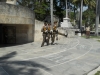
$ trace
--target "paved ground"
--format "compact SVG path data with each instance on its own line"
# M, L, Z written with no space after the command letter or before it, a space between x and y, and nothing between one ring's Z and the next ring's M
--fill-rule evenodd
M1 47L0 50L0 75L86 75L93 70L99 66L100 66L100 42L94 41L96 40L89 39L85 39L80 37L70 38L64 38L63 36L63 38L57 41L55 45L43 46L45 47L40 47L41 43L42 42L36 42L20 45L8 47ZM94 73L90 74L93 75L93 74Z

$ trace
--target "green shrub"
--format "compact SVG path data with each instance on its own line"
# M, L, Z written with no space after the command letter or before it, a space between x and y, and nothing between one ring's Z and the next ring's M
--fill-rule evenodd
M100 71L96 71L98 72L94 75L100 75Z

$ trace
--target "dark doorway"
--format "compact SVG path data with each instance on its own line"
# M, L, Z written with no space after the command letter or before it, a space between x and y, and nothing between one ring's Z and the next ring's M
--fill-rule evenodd
M8 0L0 0L0 2L6 2Z
M2 24L0 24L0 44L4 43L3 42L3 33L2 28Z
M6 44L15 44L16 42L16 27L14 26L3 26L3 43Z

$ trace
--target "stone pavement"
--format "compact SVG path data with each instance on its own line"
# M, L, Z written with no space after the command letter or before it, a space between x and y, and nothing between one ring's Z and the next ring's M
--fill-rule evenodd
M39 46L41 46L41 42L35 42L19 45L7 47L1 47L0 50L0 75L95 75L92 73L89 73L92 71L93 72L93 70L100 66L100 42L94 41L96 40L81 38L82 37L68 38L63 37L63 38L55 42L56 43L55 45L51 45L42 47Z

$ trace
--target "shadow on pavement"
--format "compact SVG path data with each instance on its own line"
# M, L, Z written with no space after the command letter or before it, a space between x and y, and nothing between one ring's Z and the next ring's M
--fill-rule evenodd
M11 52L11 53L4 55L1 57L0 58L0 62L5 61L10 58L14 57L17 53L15 52Z
M32 42L29 42L25 43L21 43L9 44L0 44L0 48L5 47L9 47L14 46L23 45L31 43L34 43Z
M16 52L12 52L10 53L5 55L1 57L0 58L0 66L10 75L43 75L43 72L50 71L50 69L43 65L36 62L33 61L35 60L29 61L20 61L8 60L11 58L15 56L16 55L18 54Z

